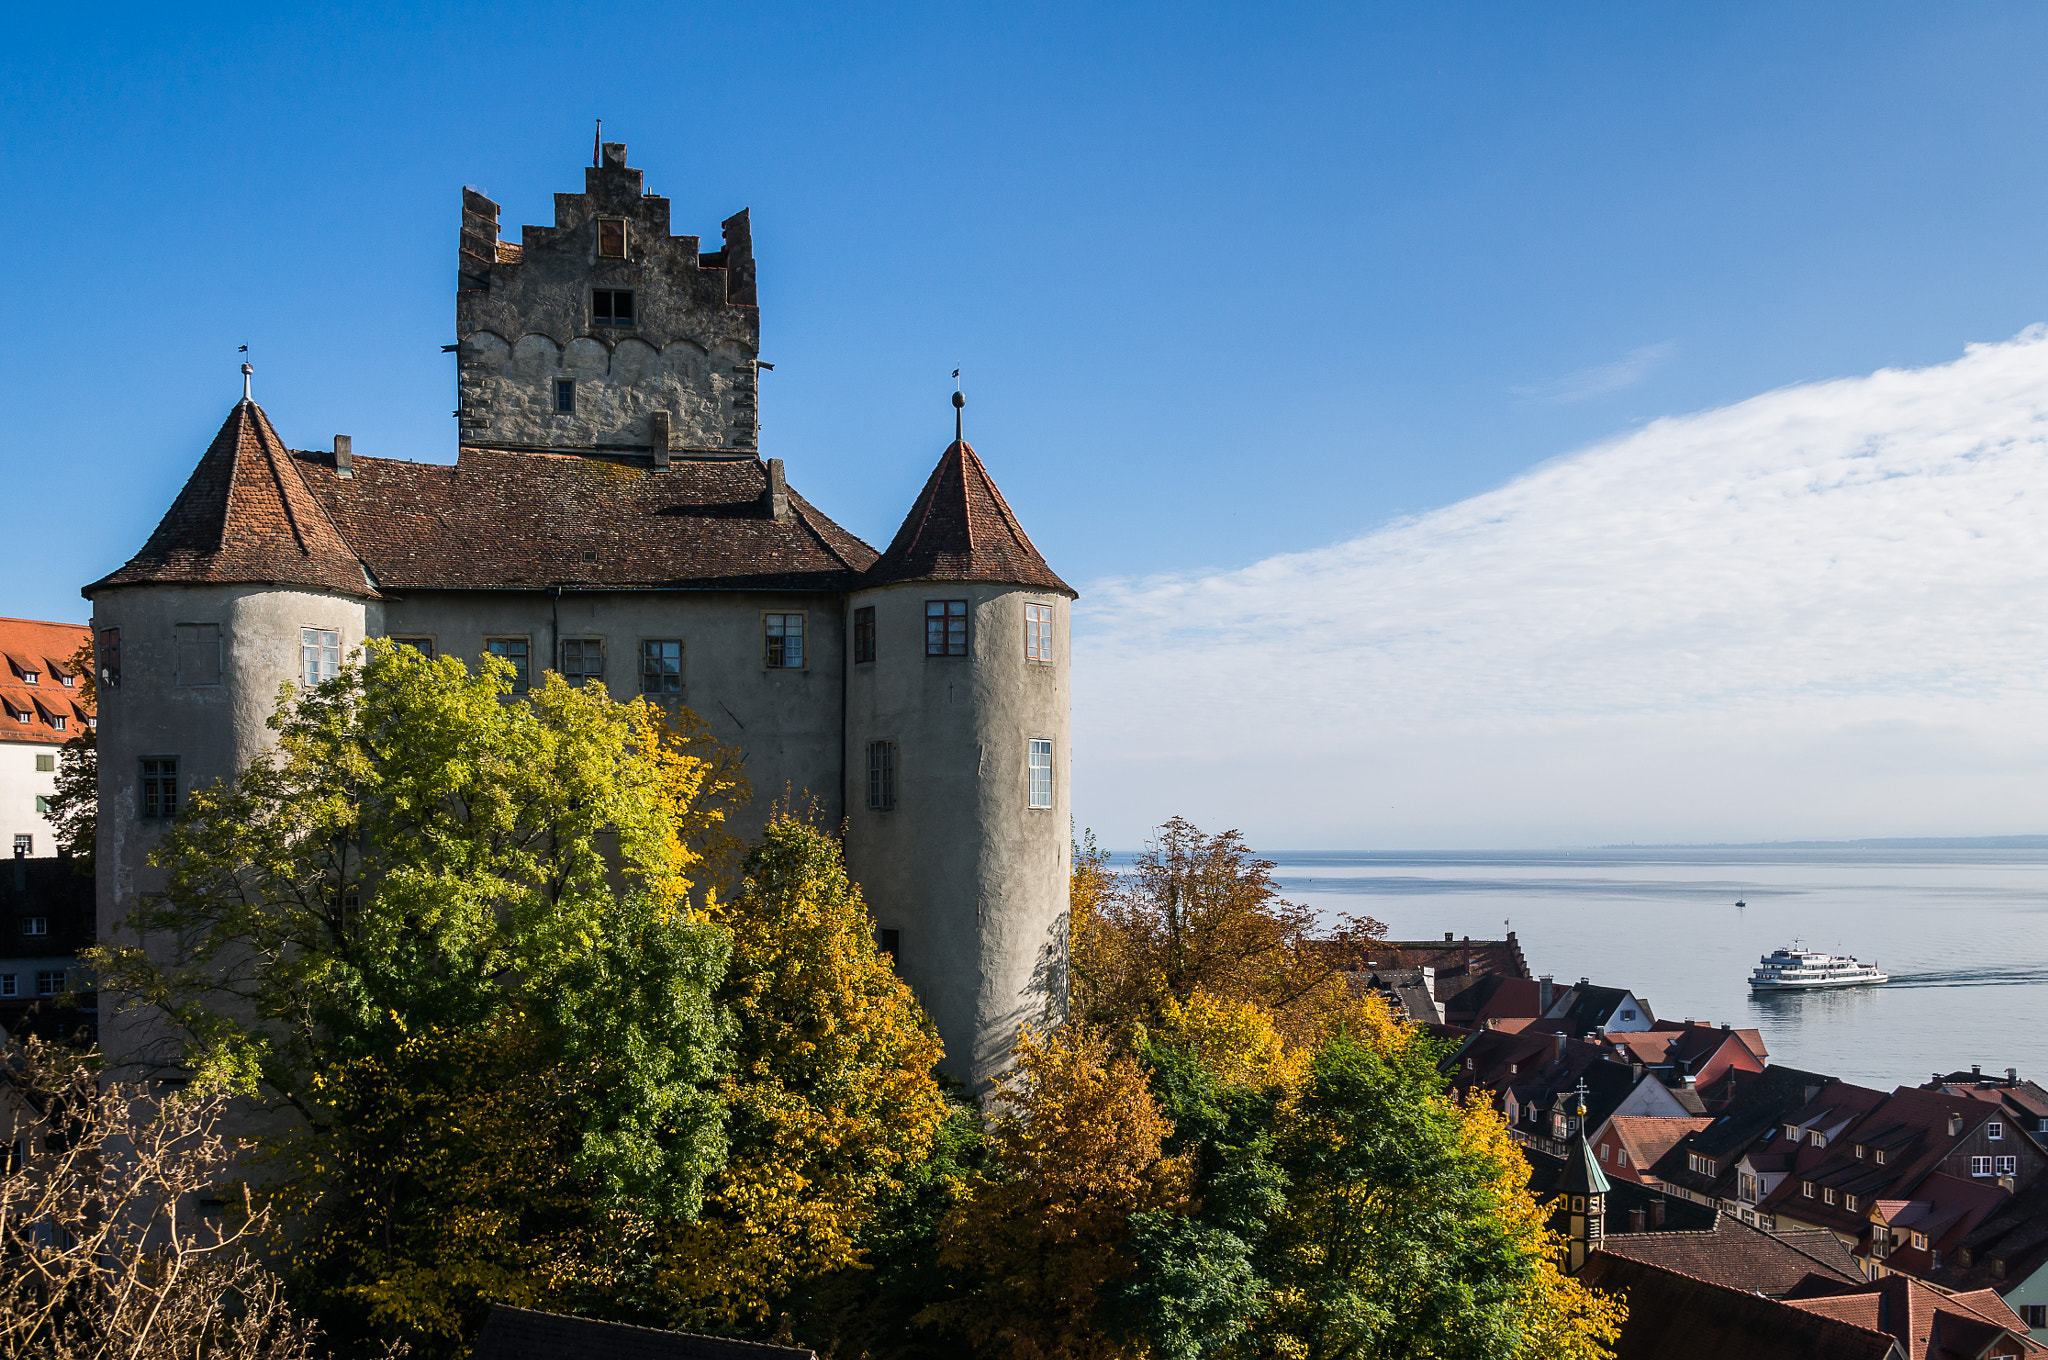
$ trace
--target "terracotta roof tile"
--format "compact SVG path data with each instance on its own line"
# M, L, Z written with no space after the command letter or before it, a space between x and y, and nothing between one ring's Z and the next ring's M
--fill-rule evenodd
M119 570L85 588L86 596L109 586L149 583L261 583L303 586L361 596L375 596L357 558L312 495L262 409L246 399L234 408L172 505L140 552Z
M945 451L889 547L867 575L865 585L915 581L986 581L1042 587L1072 596L1078 594L1054 573L1030 540L972 447L958 440Z
M1791 1242L1748 1225L1732 1215L1721 1214L1711 1230L1703 1232L1643 1232L1607 1236L1599 1246L1602 1251L1748 1292L1780 1298L1813 1273L1826 1274L1846 1284L1862 1284L1865 1280L1854 1258L1828 1233L1807 1234L1802 1242ZM1821 1240L1836 1243L1830 1251Z
M1886 1360L1894 1354L1893 1337L1872 1327L1839 1320L1740 1289L1706 1281L1678 1271L1595 1250L1578 1278L1601 1291L1625 1293L1629 1309L1614 1353L1623 1360L1730 1360Z
M383 590L573 587L594 588L735 588L838 591L850 589L876 557L872 549L790 491L790 517L777 522L766 509L767 467L757 459L682 461L660 470L645 463L560 454L463 448L455 466L355 457L350 478L339 477L329 454L300 454L296 459L307 481Z
M69 659L90 635L88 626L0 617L0 707L0 741L61 745L87 727L91 712L78 701L78 690L63 683ZM54 727L52 718L64 718L63 730ZM26 680L29 673L38 677L33 685Z

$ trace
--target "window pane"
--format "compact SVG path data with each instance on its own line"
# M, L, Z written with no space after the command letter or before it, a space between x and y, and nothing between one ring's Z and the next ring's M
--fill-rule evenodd
M523 638L503 638L486 640L487 653L510 662L514 672L513 692L525 692L529 689L528 672L528 640Z
M1052 778L1052 744L1051 740L1033 739L1029 743L1028 761L1029 769L1029 806L1033 808L1048 808L1052 806L1053 783Z
M573 380L557 380L555 384L555 410L559 413L573 413L575 409L575 390Z
M612 313L612 294L610 290L593 290L592 311L594 319L601 322L610 320Z
M771 668L801 668L803 664L803 614L770 614L764 616L766 651L766 665Z
M1028 661L1047 662L1052 661L1052 607L1048 605L1026 604L1026 653Z
M927 601L927 656L965 656L967 652L967 601Z
M120 647L121 637L119 628L101 629L95 660L99 671L99 684L108 688L117 688L120 681Z
M647 694L678 694L682 692L681 671L682 645L679 640L644 640L641 645L641 692Z
M875 661L876 652L876 634L875 611L874 607L863 607L855 610L854 619L855 662L860 663Z
M895 776L894 761L895 743L886 741L868 743L868 807L877 810L891 810L895 805Z
M634 316L634 294L630 291L615 291L613 295L613 309L615 321L620 324L630 324Z

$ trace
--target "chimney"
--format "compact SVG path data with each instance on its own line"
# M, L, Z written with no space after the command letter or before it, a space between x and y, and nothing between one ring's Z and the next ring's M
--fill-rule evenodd
M1959 1112L1951 1112L1948 1118L1948 1137L1958 1137L1962 1131L1963 1117Z
M1721 1026L1722 1031L1727 1032L1732 1032L1732 1024L1724 1022Z
M670 466L672 445L671 416L667 410L657 410L650 415L650 441L653 467L664 468Z
M786 522L790 517L783 462L780 458L767 459L767 484L764 494L771 518L779 522Z
M1555 1051L1555 1060L1561 1063L1565 1056L1567 1037L1561 1030L1556 1036Z
M2017 1075L2016 1068L2009 1067L2005 1071L2005 1084L2009 1087L2015 1087L2017 1084Z
M1548 1014L1554 999L1554 983L1552 975L1542 975L1539 979L1539 1016Z
M1629 1209L1629 1223L1631 1232L1639 1233L1645 1230L1647 1223L1647 1212L1642 1206Z
M1972 1078L1981 1078L1981 1064L1973 1063L1971 1067Z
M1664 1200L1661 1196L1652 1203L1651 1213L1653 1226L1661 1227L1665 1224L1666 1216L1666 1206Z
M1444 934L1444 942L1449 943L1454 942L1454 932L1446 931Z
M347 435L335 435L333 442L334 464L338 478L352 479L352 437Z

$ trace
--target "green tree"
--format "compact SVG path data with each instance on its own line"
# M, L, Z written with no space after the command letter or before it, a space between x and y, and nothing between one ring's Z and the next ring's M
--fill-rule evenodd
M511 671L493 659L474 675L459 662L376 641L334 681L286 694L272 721L278 743L229 785L197 790L151 857L168 871L164 896L139 908L94 959L104 985L164 1039L163 1065L237 1083L274 1114L265 1170L300 1212L306 1273L373 1323L448 1340L476 1317L491 1284L523 1268L529 1232L587 1250L550 1298L574 1300L576 1282L605 1281L615 1243L592 1223L691 1217L725 1148L718 1078L729 1028L712 995L729 953L729 935L690 904L693 852L682 834L692 802L716 794L715 762L669 743L647 708L551 678L524 700L510 698ZM531 1142L477 1140L485 1111L516 1111ZM488 1212L534 1193L533 1212ZM343 1249L353 1234L383 1250Z
M712 917L731 932L734 952L717 997L733 1018L732 1063L722 1091L728 1114L729 1157L709 1181L702 1217L663 1226L664 1279L681 1322L761 1322L800 1281L859 1265L863 1232L883 1206L918 1179L951 1110L932 1072L941 1052L935 1030L875 942L872 918L846 872L839 843L790 811L778 811L747 860L739 893L711 908Z
M76 873L90 877L94 872L98 805L97 732L95 724L88 722L61 746L58 756L54 791L50 799L48 818L52 822L58 851L69 858ZM79 705L96 710L97 677L94 647L90 633L66 666L76 678Z

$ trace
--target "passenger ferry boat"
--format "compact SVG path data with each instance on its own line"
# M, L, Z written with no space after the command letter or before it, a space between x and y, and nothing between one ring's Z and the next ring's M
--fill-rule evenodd
M1863 963L1851 956L1838 956L1802 949L1796 942L1792 948L1781 948L1762 958L1749 979L1749 986L1756 991L1798 990L1882 984L1890 979L1875 963Z

